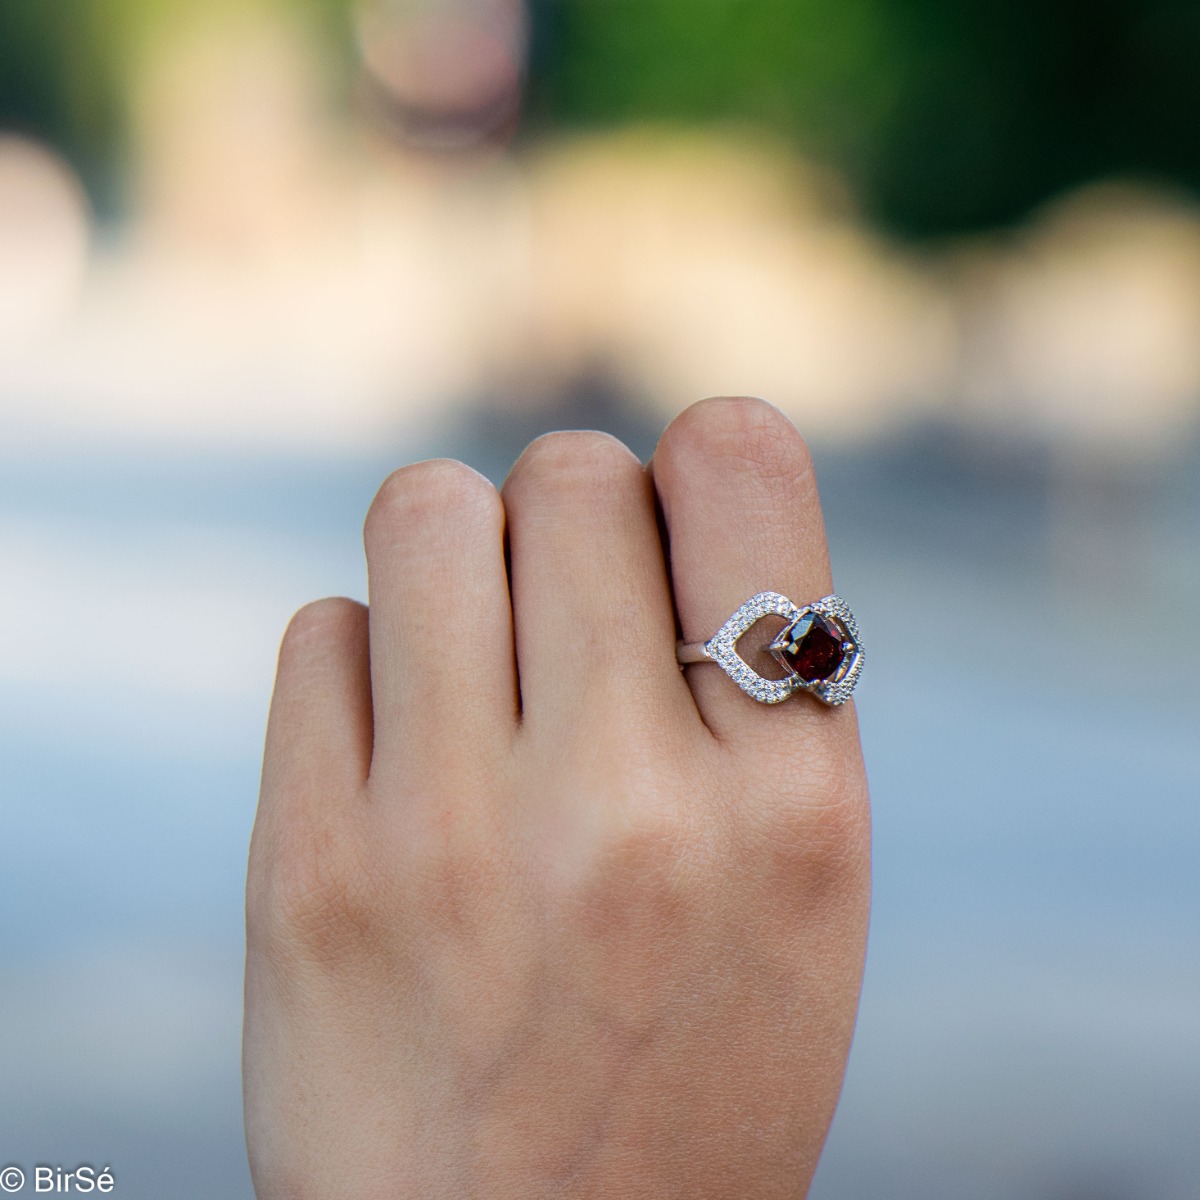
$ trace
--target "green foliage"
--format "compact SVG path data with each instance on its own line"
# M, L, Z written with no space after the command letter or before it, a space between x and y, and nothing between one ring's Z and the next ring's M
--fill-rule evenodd
M1106 174L1165 176L1194 188L1200 186L1200 139L1193 128L1200 98L1200 5L1192 0L791 0L541 0L536 9L540 34L531 108L541 122L589 125L634 119L701 121L747 118L789 135L801 148L845 169L878 220L912 235L934 234L1009 222L1060 189Z
M749 0L567 0L540 8L551 43L541 95L561 118L610 121L650 117L701 120L749 118L786 130L826 124L833 136L855 138L864 121L877 120L896 82L893 63L879 36L883 20L877 0L795 0L787 4Z
M119 127L119 88L115 61L105 50L111 33L99 5L89 0L65 0L61 3L48 3L44 0L4 0L0 8L0 128L47 139L61 148L90 179L112 178L109 168L116 150L116 132Z
M1200 102L1200 5L1170 0L1009 0L967 5L951 0L909 2L897 49L907 66L898 104L879 133L863 185L877 212L902 228L923 233L1001 224L1016 219L1056 192L1099 177L1118 175L1168 179L1192 188L1200 187L1200 141L1195 134L1195 113Z
M598 126L636 121L751 122L792 139L798 148L844 170L877 220L917 237L1012 222L1053 193L1090 179L1117 174L1159 177L1200 190L1200 139L1193 128L1200 105L1200 4L1197 0L741 0L534 0L535 55L530 83L529 128ZM350 75L349 0L0 0L0 127L24 129L61 147L78 166L95 195L109 194L120 167L129 66L149 30L186 8L257 2L285 5L309 18L336 74Z

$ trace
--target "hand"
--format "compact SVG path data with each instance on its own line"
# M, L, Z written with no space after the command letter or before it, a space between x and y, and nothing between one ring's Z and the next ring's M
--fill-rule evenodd
M805 1196L836 1103L854 1022L868 918L868 806L853 704L830 710L804 694L772 707L748 699L716 665L676 666L676 614L685 640L704 640L752 593L773 588L801 603L832 591L816 485L805 444L779 412L758 400L718 399L695 404L667 429L648 469L614 438L591 432L552 433L532 443L500 492L464 465L440 459L401 468L384 483L365 522L371 608L346 600L320 601L297 614L282 644L249 870L245 1059L246 1120L253 1177L260 1200L606 1197L612 1200ZM670 552L656 521L656 492Z

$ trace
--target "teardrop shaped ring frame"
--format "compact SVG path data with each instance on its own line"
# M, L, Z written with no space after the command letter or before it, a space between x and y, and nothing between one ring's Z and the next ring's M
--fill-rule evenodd
M808 692L827 705L836 707L849 699L859 679L864 661L863 645L855 619L848 605L838 595L830 595L807 605L798 606L781 593L766 591L756 594L738 608L708 642L677 643L677 659L681 668L692 663L713 662L720 666L746 694L763 703L778 703L801 691ZM829 679L806 681L794 672L781 679L768 679L757 672L737 653L736 642L761 618L774 614L786 620L785 630L808 613L815 613L832 622L845 636L843 643L844 656L836 672ZM781 644L778 636L770 648L774 653Z

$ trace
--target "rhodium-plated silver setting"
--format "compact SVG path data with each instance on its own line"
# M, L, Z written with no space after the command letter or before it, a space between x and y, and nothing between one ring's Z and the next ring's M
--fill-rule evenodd
M719 665L746 694L763 703L776 704L801 691L809 693L827 705L837 706L849 699L860 677L864 660L862 641L854 616L846 602L836 595L827 596L810 604L799 606L780 593L765 590L753 596L738 608L711 639L702 643L677 643L677 658L681 665L710 661ZM822 631L833 631L840 643L840 661L826 678L805 679L785 657L790 633L813 614L822 619ZM737 642L761 618L773 615L783 618L787 622L768 649L788 674L780 679L768 679L753 669L737 652Z

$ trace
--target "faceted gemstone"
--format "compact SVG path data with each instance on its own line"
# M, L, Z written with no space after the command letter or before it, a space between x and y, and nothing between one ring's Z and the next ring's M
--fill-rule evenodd
M827 619L816 613L807 613L784 631L778 641L779 657L806 683L830 679L841 666L845 653L840 633Z

